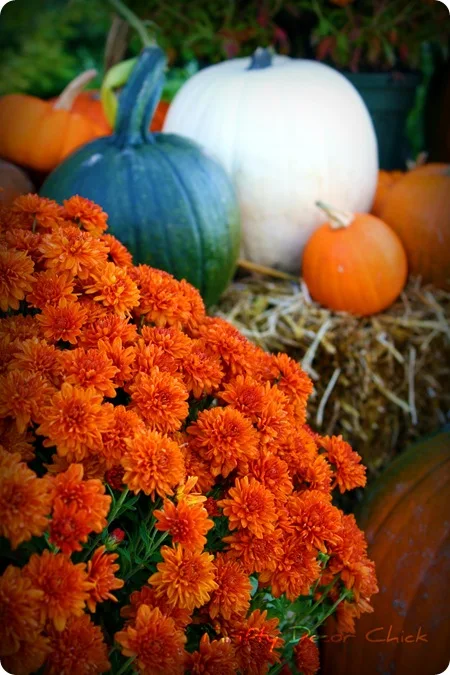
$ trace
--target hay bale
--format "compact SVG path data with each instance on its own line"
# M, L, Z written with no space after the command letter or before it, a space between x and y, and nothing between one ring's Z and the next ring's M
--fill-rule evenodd
M450 420L450 293L424 286L412 280L399 299L388 311L371 317L361 318L327 310L312 301L304 283L253 276L233 282L221 300L215 314L230 321L250 339L270 352L284 351L299 361L314 381L315 390L311 400L309 421L319 432L327 434L342 434L364 458L372 473L376 473L401 449L409 442L440 427Z

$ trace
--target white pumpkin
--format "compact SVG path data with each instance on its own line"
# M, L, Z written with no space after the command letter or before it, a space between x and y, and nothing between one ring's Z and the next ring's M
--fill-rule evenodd
M258 50L252 58L233 59L201 70L185 83L171 104L163 130L183 135L198 142L221 162L235 183L240 201L243 233L242 254L256 263L298 272L303 248L311 234L325 219L314 203L319 200L332 203L338 208L354 212L364 212L370 209L376 189L378 167L376 138L371 119L363 101L351 83L337 71L319 62L293 59L277 55L271 58L267 50Z

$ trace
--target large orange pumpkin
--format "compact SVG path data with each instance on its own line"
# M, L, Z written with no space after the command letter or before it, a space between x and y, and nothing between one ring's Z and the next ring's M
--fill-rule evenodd
M380 170L378 173L378 179L376 191L371 211L372 214L379 217L384 203L389 192L394 184L404 175L404 171L394 171Z
M407 254L410 273L422 277L423 282L431 282L439 287L450 288L450 166L435 164L430 164L407 173L392 187L383 205L380 217L393 228L402 241Z
M92 71L87 71L70 83L54 103L31 96L22 94L11 94L3 96L0 100L0 156L17 164L29 167L38 171L49 172L75 149L93 139L105 135L105 130L86 116L73 112L72 105L81 88L92 78Z
M381 220L370 214L351 214L333 209L319 202L318 204L328 215L330 220L313 233L304 250L302 267L303 277L313 299L330 309L348 312L359 315L370 315L381 311L389 306L397 297L404 287L407 276L407 264L405 252L397 235Z
M18 196L32 192L34 192L34 187L31 181L25 173L18 167L10 163L0 159L0 203L8 207Z
M379 675L383 673L395 675L436 675L447 669L450 659L450 623L448 619L450 596L448 581L450 574L450 429L423 440L398 457L367 493L358 520L359 526L364 529L369 545L369 557L375 561L380 592L372 598L373 614L363 614L356 624L356 634L347 638L337 632L334 620L329 622L323 644L322 675Z

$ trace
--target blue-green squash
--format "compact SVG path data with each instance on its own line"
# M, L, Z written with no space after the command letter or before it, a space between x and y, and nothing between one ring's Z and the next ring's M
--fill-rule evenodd
M131 251L135 263L145 263L172 273L178 279L184 278L199 289L207 305L214 304L228 284L236 268L240 239L240 224L239 209L234 189L223 168L196 144L178 135L148 132L149 124L159 100L164 82L165 56L158 47L144 49L120 97L114 135L91 142L76 151L51 173L42 187L40 194L60 202L76 194L90 199L102 206L107 213L110 231Z

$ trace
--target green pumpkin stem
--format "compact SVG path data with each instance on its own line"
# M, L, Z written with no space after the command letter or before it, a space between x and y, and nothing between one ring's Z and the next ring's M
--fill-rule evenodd
M346 211L336 209L321 201L317 201L316 206L326 213L330 220L330 227L335 230L340 229L346 228L351 224L354 219L354 214Z
M164 52L159 47L147 47L141 53L120 96L118 111L115 128L115 132L118 137L122 136L127 139L127 143L138 143L144 140L151 141L152 137L148 129L156 107L160 99L165 80L164 73L166 65L166 58Z

